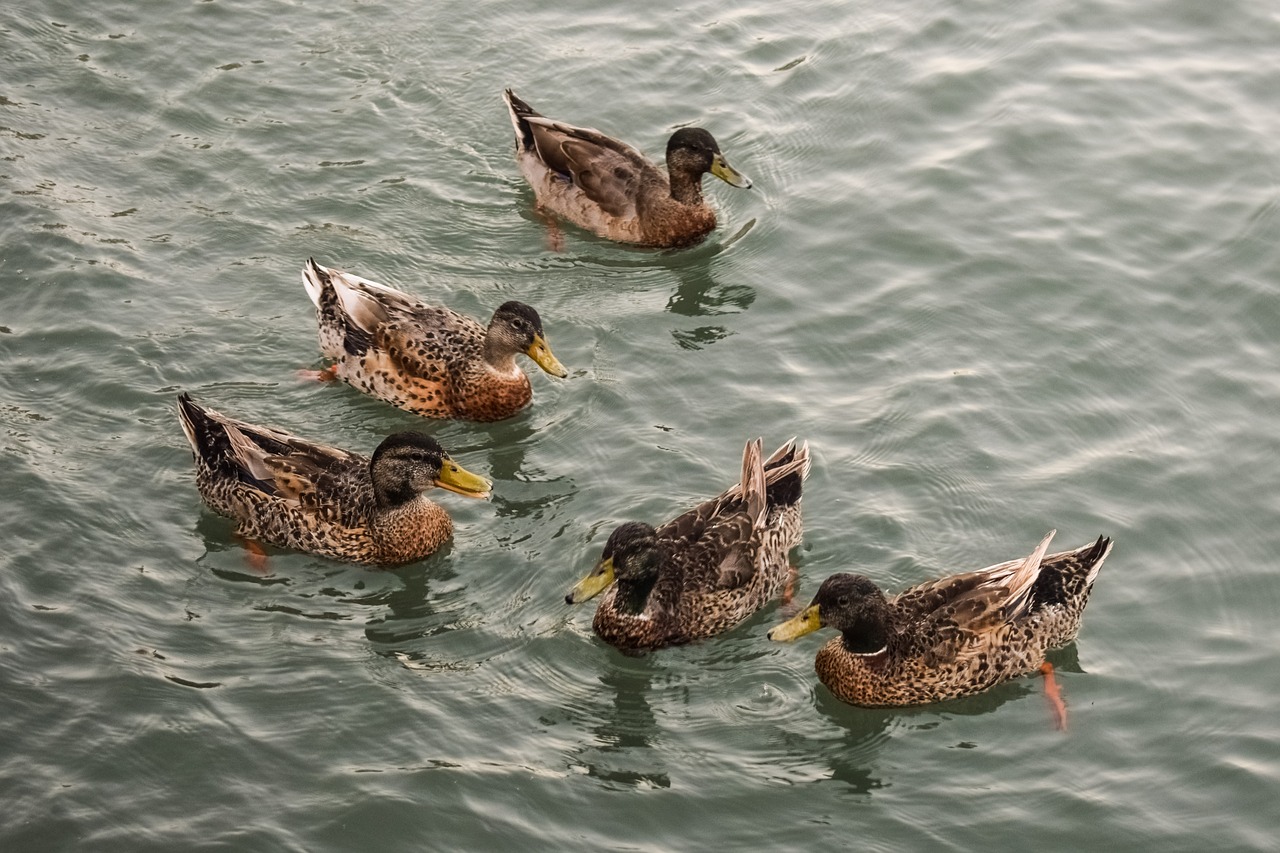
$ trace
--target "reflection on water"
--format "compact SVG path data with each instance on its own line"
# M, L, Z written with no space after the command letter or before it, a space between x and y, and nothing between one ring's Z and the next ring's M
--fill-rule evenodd
M538 441L533 421L526 417L514 423L505 423L502 428L502 438L488 443L488 475L495 485L489 500L498 518L535 519L541 518L547 509L571 496L574 490L570 481L565 477L548 477L544 470L536 466L526 466L526 456L529 446Z
M1043 693L1043 683L1038 674L1004 683L977 695L926 706L890 709L864 708L844 704L820 686L815 691L815 709L827 719L832 729L841 731L842 735L837 742L789 733L782 735L787 747L786 764L796 769L812 766L816 755L828 767L829 775L818 782L837 782L850 794L864 796L893 784L883 780L875 762L894 729L923 731L937 728L953 717L976 717L991 714L1010 702ZM1061 671L1080 672L1074 644L1049 655L1051 662ZM1045 730L1052 727L1051 710L1045 705ZM976 748L979 744L963 742L956 745L962 748Z
M427 560L395 571L401 583L397 586L377 591L361 599L360 603L382 606L383 610L368 620L364 633L376 655L393 659L409 669L440 671L472 670L477 665L472 658L458 658L452 645L439 646L439 638L460 628L458 611L441 605L430 593L430 582L448 582L457 576L450 561L437 559L434 555ZM451 541L438 554L446 556L453 547Z
M264 568L255 568L232 533L233 522L203 511L196 526L206 542L207 554L196 562L209 564L209 572L223 581L275 588L250 606L256 611L285 614L309 620L341 622L360 619L365 621L364 633L374 652L413 669L452 670L475 668L471 659L457 660L430 649L431 639L457 629L458 612L439 608L430 595L430 582L449 582L457 576L449 559L454 544L451 539L428 559L392 570L340 564L264 545L268 554Z
M570 761L570 767L583 770L588 776L602 780L611 787L631 788L640 785L667 788L671 786L670 776L661 763L661 753L651 749L660 740L657 723L647 697L651 688L654 664L651 657L629 658L610 667L600 677L600 682L606 689L601 695L604 699L612 698L611 704L601 704L597 720L589 729L593 737L585 738L581 752Z
M536 440L536 433L532 420L527 417L518 417L502 423L502 439L487 442L485 449L488 454L489 476L492 481L499 483L514 480L524 467L527 449L530 443Z
M729 336L733 333L724 326L707 326L689 330L672 330L672 335L677 344L684 350L700 350Z
M819 761L828 767L829 775L814 781L840 783L847 793L863 797L886 786L876 765L881 750L889 738L888 731L898 718L898 713L889 710L853 708L835 699L823 688L816 690L816 708L833 723L830 729L841 731L840 737L834 741L828 738L812 738L793 733L783 733L787 754L783 762L795 769L810 769Z
M232 582L256 584L262 586L288 585L291 581L287 577L273 574L271 570L271 555L282 552L264 543L261 548L268 554L265 571L256 569L250 564L248 553L234 534L234 522L203 509L198 512L194 528L204 543L207 552L196 560L197 564L208 563L210 572L220 579Z
M720 284L711 276L711 263L723 249L713 251L707 250L688 257L669 255L663 257L663 265L680 280L666 307L669 312L686 317L699 317L721 315L745 311L756 299L754 288L741 284ZM685 350L700 350L731 335L732 331L722 325L708 325L689 329L673 329L672 335L678 345Z
M1062 648L1049 651L1046 656L1055 669L1061 672L1083 673L1085 672L1080 663L1077 643L1073 642Z
M756 297L755 289L743 284L719 284L711 277L709 263L697 266L682 266L672 269L681 281L667 303L667 310L678 315L694 317L737 313L750 307Z

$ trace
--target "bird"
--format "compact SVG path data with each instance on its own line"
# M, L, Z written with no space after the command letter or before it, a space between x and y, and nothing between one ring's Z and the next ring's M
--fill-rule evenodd
M452 536L453 524L448 512L425 496L434 486L469 497L488 498L491 482L460 467L431 436L415 431L398 432L385 438L370 457L300 438L282 430L246 423L201 406L186 391L177 398L180 423L194 454L197 490L212 509L235 520L239 536L338 560L375 565L396 565L428 557Z
M593 129L580 127L542 116L508 88L503 92L515 133L517 164L534 191L539 208L609 240L649 247L672 248L696 244L716 227L716 214L702 196L701 178L707 171L734 187L751 188L751 180L730 166L711 133L699 127L682 127L668 139L665 172L632 146Z
M303 283L316 308L320 347L326 356L336 360L327 374L374 396L420 416L478 421L495 421L514 416L532 401L531 383L514 358L524 352L545 372L561 379L569 373L550 350L538 312L522 302L508 301L497 308L487 327L464 315L446 308L427 305L404 293L353 274L327 268L309 259L302 270Z
M767 633L773 641L790 641L827 625L841 632L818 650L814 664L819 679L838 699L853 705L876 707L920 705L973 694L1043 667L1046 652L1076 638L1092 586L1114 543L1106 535L1078 549L1045 555L1056 531L1050 531L1030 556L1000 563L983 569L945 576L915 585L891 597L863 574L839 573L827 577L806 609Z
M595 568L566 594L566 604L577 604L604 592L593 619L593 631L606 642L625 651L637 652L681 644L722 633L754 613L783 588L791 573L787 553L801 542L803 527L801 512L802 483L811 467L808 443L787 442L764 462L759 438L745 444L740 483L655 528L644 522L624 522L611 533Z

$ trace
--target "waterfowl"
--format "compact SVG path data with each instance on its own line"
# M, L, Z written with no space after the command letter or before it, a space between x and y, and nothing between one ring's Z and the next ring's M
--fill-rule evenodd
M1091 588L1113 544L1105 535L1085 547L1045 556L1055 531L1051 531L1029 557L924 582L889 598L865 575L842 573L827 577L806 610L768 632L769 639L787 642L826 625L842 632L818 650L814 666L821 681L838 699L851 704L874 707L924 704L977 693L999 683L1041 669L1046 650L1064 645L1076 637Z
M685 643L724 632L755 612L782 589L790 573L788 553L802 537L801 488L810 466L808 445L789 441L764 462L758 438L744 447L741 482L656 528L642 522L626 522L612 532L594 569L566 595L566 604L580 603L604 592L593 619L593 631L609 644L624 650L645 650Z
M250 424L202 407L185 392L178 397L179 420L195 457L197 489L210 508L237 521L240 536L335 559L376 565L396 565L426 557L438 549L452 534L453 522L445 510L424 496L434 486L469 497L488 498L490 482L458 466L433 438L418 432L398 432L381 441L371 458L300 438L280 430Z
M707 171L734 187L750 188L751 181L729 165L712 134L700 127L679 128L668 140L665 172L630 145L593 129L579 127L542 116L507 88L503 94L515 132L517 165L532 187L540 208L608 239L652 247L679 247L698 242L716 226L716 214L702 196L701 178Z
M325 355L335 360L331 374L360 390L424 417L492 421L508 418L527 406L533 396L530 381L514 358L523 352L550 376L563 377L568 373L549 349L538 312L522 302L510 301L500 305L487 326L447 308L427 305L399 291L352 274L321 266L309 258L302 273L303 282L317 310L320 346Z

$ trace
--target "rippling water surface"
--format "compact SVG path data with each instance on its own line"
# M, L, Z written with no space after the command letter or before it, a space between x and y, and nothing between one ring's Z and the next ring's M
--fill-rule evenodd
M4 850L701 849L1269 849L1280 826L1277 514L1280 510L1280 15L1271 4L1234 2L688 4L660 13L633 4L170 2L31 2L0 10L0 427L0 783ZM661 520L734 481L744 439L759 434L771 445L798 434L813 445L799 599L835 570L864 570L889 589L1025 554L1053 526L1064 548L1115 536L1077 643L1053 655L1071 713L1068 732L1053 730L1038 678L928 708L872 712L836 702L811 672L818 638L774 646L763 635L786 611L777 603L717 640L635 659L618 654L590 634L591 605L569 609L562 597L623 519ZM181 389L226 412L366 452L390 431L426 425L463 464L496 480L490 503L442 497L458 528L445 552L395 571L373 571L280 551L255 573L226 521L202 507L172 404ZM536 306L569 379L535 375L532 408L497 425L422 422L345 387L301 382L295 372L322 364L299 268L308 255L479 316L511 297ZM548 114L614 132L657 156L674 126L705 125L756 187L748 193L708 180L723 226L703 245L676 253L628 249L570 230L554 252L512 159L505 85Z

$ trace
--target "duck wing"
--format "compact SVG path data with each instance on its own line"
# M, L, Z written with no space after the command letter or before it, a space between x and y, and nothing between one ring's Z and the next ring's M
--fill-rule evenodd
M634 216L636 199L646 184L663 174L637 150L628 144L593 129L580 127L540 116L529 116L524 119L529 126L538 157L550 168L571 180L589 199L611 215L621 217Z
M357 487L368 464L366 457L337 448L301 439L281 430L247 423L199 406L184 393L179 399L180 422L193 449L212 477L247 488L311 512L320 512L337 520L346 501L334 501L334 494Z
M426 304L403 292L355 275L326 268L310 260L302 274L309 293L321 311L332 300L333 313L340 317L345 333L343 347L353 356L369 356L372 350L380 364L370 365L371 369L382 368L396 374L437 379L452 355L460 362L482 353L485 330L479 323L450 309Z
M995 565L979 571L950 576L912 588L894 600L896 605L916 607L918 636L927 637L929 645L924 654L931 665L974 655L984 647L983 636L1018 620L1028 614L1032 601L1031 590L1040 572L1047 549L1057 531L1050 531L1031 554L1025 558Z
M457 367L481 358L483 351L485 329L479 323L449 309L416 303L410 312L396 312L374 330L369 346L377 351L385 369L401 375L442 381L451 364Z

